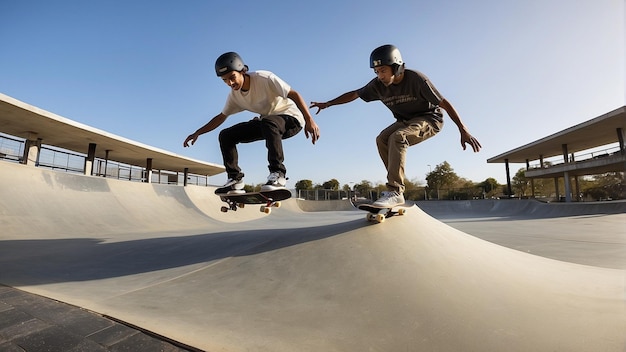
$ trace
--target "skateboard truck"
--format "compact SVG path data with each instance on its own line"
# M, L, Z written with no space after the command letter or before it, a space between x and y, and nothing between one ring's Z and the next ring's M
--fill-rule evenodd
M369 204L363 204L356 207L361 210L367 211L366 218L367 222L373 222L382 223L387 218L396 215L404 215L407 209L410 205L406 204L397 205L393 207L384 207L376 206Z
M243 208L247 204L261 204L260 211L266 214L270 214L273 207L280 207L281 203L280 200L286 199L291 197L291 193L287 190L283 189L264 192L256 192L236 194L220 194L220 199L228 205L220 207L222 212L227 212L230 210L235 211L239 208Z

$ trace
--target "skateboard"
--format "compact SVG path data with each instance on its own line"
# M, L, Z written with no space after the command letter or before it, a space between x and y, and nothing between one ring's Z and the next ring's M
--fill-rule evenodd
M277 189L279 190L257 192L234 194L218 194L221 200L227 203L228 206L221 206L221 212L227 212L230 210L235 211L239 208L244 208L246 204L261 204L260 211L270 215L271 211L271 207L280 207L280 201L290 198L292 195L290 191L286 189Z
M371 204L360 204L357 208L361 210L367 211L366 217L367 221L372 222L382 223L385 219L395 215L404 215L407 208L408 208L414 205L406 203L389 208L387 207L376 206Z

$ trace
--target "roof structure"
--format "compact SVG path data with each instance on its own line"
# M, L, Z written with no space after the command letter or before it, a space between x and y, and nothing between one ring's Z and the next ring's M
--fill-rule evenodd
M543 158L549 158L554 156L563 155L563 145L566 145L569 153L573 153L589 149L596 147L618 142L618 136L615 131L620 127L622 131L626 131L626 106L623 106L608 113L553 134L525 145L506 152L488 159L487 163L505 163L508 159L508 163L525 163L529 160L537 160Z
M96 145L95 157L114 161L126 164L146 167L147 159L152 159L152 169L182 172L187 171L193 174L211 176L224 172L224 166L192 159L121 137L74 121L30 105L0 93L0 132L29 140L40 140L44 144L77 152L87 154L91 143Z
M524 175L528 178L564 178L566 203L572 200L570 177L601 174L611 172L622 172L626 170L626 146L625 142L626 124L626 105L590 120L571 127L538 140L488 159L487 163L504 163L506 167L508 190L508 194L512 194L511 179L509 167L509 163L525 163L527 169ZM619 151L610 154L606 153L584 160L576 161L575 153L609 145L615 143L619 143ZM562 155L562 162L557 164L545 163L544 159ZM539 167L530 168L529 161L540 160Z

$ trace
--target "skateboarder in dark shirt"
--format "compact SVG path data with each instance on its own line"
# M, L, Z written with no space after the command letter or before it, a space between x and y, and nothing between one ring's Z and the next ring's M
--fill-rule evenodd
M330 106L351 102L358 98L368 102L380 99L391 111L396 121L381 132L376 139L379 154L387 170L387 190L374 204L378 206L394 206L405 203L403 194L404 190L406 151L408 147L419 143L437 134L443 126L443 109L457 126L461 136L461 145L465 151L467 143L471 146L474 152L478 152L482 146L468 131L453 106L437 90L427 77L419 71L406 69L399 50L394 45L384 45L373 50L370 56L370 66L377 76L362 88L345 93L336 98L326 102L312 102L310 107L318 107L317 113Z

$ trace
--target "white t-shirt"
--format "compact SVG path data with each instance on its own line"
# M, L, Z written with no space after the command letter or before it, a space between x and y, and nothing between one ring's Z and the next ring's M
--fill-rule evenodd
M250 89L246 92L239 90L231 90L224 107L222 113L227 116L247 110L256 113L260 114L261 117L271 115L288 115L297 119L301 127L304 127L305 123L303 115L294 102L290 99L287 96L291 88L288 84L270 71L247 72L250 77Z

